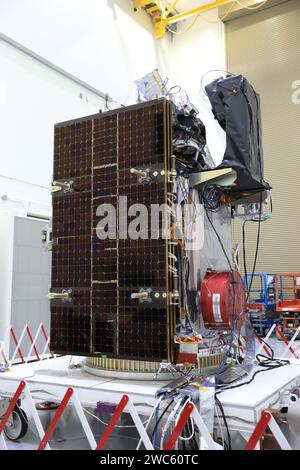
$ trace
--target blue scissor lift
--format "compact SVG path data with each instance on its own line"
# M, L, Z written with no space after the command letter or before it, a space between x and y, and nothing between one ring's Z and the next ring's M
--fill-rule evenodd
M274 316L276 308L275 276L275 274L265 273L267 274L254 273L248 301L248 309L251 322L258 336L265 336L274 323ZM252 274L249 274L243 278L246 291L250 288Z

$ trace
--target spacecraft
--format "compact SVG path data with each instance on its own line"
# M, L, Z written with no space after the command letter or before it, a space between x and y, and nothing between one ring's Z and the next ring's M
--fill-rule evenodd
M205 127L184 89L167 89L157 70L135 82L137 97L134 104L55 125L53 182L52 189L53 211L52 279L49 294L51 309L51 347L55 353L86 356L88 366L110 370L141 372L155 372L164 364L175 365L190 364L202 368L219 366L224 359L231 336L240 333L246 317L246 297L240 273L232 258L231 224L240 204L247 208L250 200L254 218L262 218L262 202L266 200L270 189L263 176L259 97L243 76L226 76L208 85L207 91L215 117L226 132L227 146L221 165L215 166L206 143Z

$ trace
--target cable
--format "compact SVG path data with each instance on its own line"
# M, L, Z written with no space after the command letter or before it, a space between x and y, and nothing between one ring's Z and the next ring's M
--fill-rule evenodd
M243 255L243 260L244 272L246 284L246 295L250 294L250 292L248 284L248 275L246 261L246 248L245 244L246 244L245 225L247 221L246 219L243 223L242 228L242 237Z
M260 4L259 4L255 6L247 6L240 1L242 0L234 0L238 5L247 10L257 10L261 8L263 6L269 1L267 0L262 1Z
M159 403L157 407L156 406L155 415L155 423L156 421L155 429L154 438L154 442L153 446L155 450L157 447L157 424L159 416Z
M250 7L245 5L239 0L233 0L233 2L230 6L226 13L225 12L224 16L215 21L204 19L204 17L199 14L195 16L195 17L191 22L185 29L178 31L176 31L170 27L171 26L166 25L166 29L173 34L177 35L181 35L184 34L193 28L197 21L200 16L204 21L211 24L215 24L223 22L230 14L234 8L235 4L237 4L243 8L251 11L260 9L262 7L268 2L268 0L264 0L263 2L258 5ZM177 5L175 1L173 5ZM172 10L173 6L171 6L170 10Z
M258 224L257 235L256 246L254 259L252 272L248 289L247 296L246 300L248 301L252 286L254 275L256 268L257 261L259 248L260 239L261 225L261 220L262 200L262 190L260 193L260 200L259 219ZM248 280L247 283L248 285Z
M234 334L235 334L235 296L235 289L234 272L229 258L227 254L223 243L210 217L208 213L209 211L209 207L207 204L205 193L205 189L206 183L200 192L202 197L203 203L207 218L216 235L219 242L228 264L232 276L233 298L233 317L234 321L232 323L231 341L230 343L224 359L217 373L216 372L216 377L221 373L225 366L228 358L230 354L232 346ZM208 185L211 186L213 185Z
M190 434L193 434L189 443L189 445L193 445L192 450L199 450L199 446L197 441L196 438L196 431L199 435L199 430L196 426L192 417L190 417L187 422L187 427Z
M174 400L173 398L168 405L167 405L162 413L159 418L155 425L155 426L152 432L150 440L152 441L153 439L154 434L160 423L162 419L172 404L173 404Z
M159 408L160 404L163 399L163 395L161 395L158 399L149 417L146 425L145 426L145 430L146 432L152 420L154 415L156 412L157 408ZM142 443L142 437L141 437L136 448L136 450L139 450L140 446Z
M207 218L211 226L212 227L215 234L216 235L221 247L226 259L231 272L233 272L233 269L231 263L227 254L225 248L219 235L213 224L209 215L208 216L208 211L209 210L205 209Z
M103 421L97 416L85 408L83 407L81 408L88 414L93 417L97 420L102 424L106 426L109 424ZM134 425L115 425L116 428L136 428L136 426ZM143 425L147 424L148 420L142 423Z
M168 26L166 26L166 29L173 34L177 35L181 35L189 31L195 25L198 18L200 18L207 23L212 24L217 24L222 22L229 16L235 5L234 0L233 1L233 2L230 6L225 14L221 17L214 21L212 20L207 20L203 14L203 16L199 14L194 19L185 29L180 31L176 31L171 28Z
M226 70L220 69L212 69L210 70L209 70L202 75L200 83L200 87L203 93L207 96L207 93L204 87L203 86L203 81L205 77L209 74L213 72L215 73L216 72L228 75L228 76L232 76L235 75L231 72Z
M288 360L269 358L259 353L256 357L258 362L258 365L263 368L258 370L257 370L249 380L245 382L227 387L225 383L223 386L216 386L216 387L221 389L214 394L217 395L226 391L229 390L241 387L241 386L248 385L253 382L253 381L258 374L266 371L276 369L290 364L290 361ZM264 360L262 361L258 358L262 357ZM237 379L232 382L231 383L235 382L241 379Z
M215 411L216 417L217 415L217 420L218 422L221 435L222 444L224 445L225 441L224 439L223 430L221 424L220 418L218 413L216 405L214 405Z
M180 436L179 437L180 440L189 441L193 439L195 431L193 418L189 418L188 422L186 423L191 423L191 427L190 434L188 437L184 437Z
M220 401L215 394L215 401L219 408L221 412L223 420L226 430L227 435L227 439L228 443L227 443L229 451L230 450L232 450L231 439L231 438L227 422L224 411L223 407Z
M179 1L180 0L174 0L173 2L166 12L166 16L168 16L176 6Z
M252 272L250 280L250 284L248 286L248 277L246 264L245 243L245 226L246 220L244 221L243 226L243 249L244 267L246 279L247 293L246 301L248 301L250 294L257 262L259 248L261 227L262 203L262 188L260 189L259 215L258 223L257 236L255 253ZM256 92L255 92L254 88L250 85L253 91L255 97L257 109L257 135L258 155L259 159L260 181L260 186L262 187L263 183L262 161L261 156L261 140L260 133L259 112L259 105ZM249 101L241 85L241 89L243 96L244 96L248 106L250 118L252 122L252 114L250 106Z
M201 189L201 195L205 209L209 210L211 212L215 212L219 210L221 197L223 193L223 189L219 186L216 184L210 184L206 182Z
M234 1L233 1L226 13L222 16L224 17L219 18L216 20L209 20L205 18L205 15L201 15L201 20L209 24L217 24L222 22L228 17L235 6L235 5Z
M271 357L274 358L274 353L275 355L273 348L262 338L260 338L262 342L263 343L268 347L271 352ZM253 327L253 332L255 332L254 329Z
M188 397L182 406L181 410L178 414L176 418L175 425L176 426L180 417L180 416L188 402L190 402L190 397ZM194 434L194 430L191 436L185 437L179 436L179 439L186 441L190 440L193 436Z
M199 16L200 15L197 15L188 26L184 29L178 32L174 30L168 26L166 26L166 29L173 34L177 35L181 35L187 32L195 25L197 20L198 20Z
M218 379L218 378L223 371L226 365L228 359L230 355L233 343L233 339L235 335L235 321L233 321L231 333L231 339L227 349L226 354L219 368L215 374L216 379Z
M168 417L168 418L163 428L161 436L160 445L160 449L163 449L163 446L165 435L172 421L176 416L176 415L180 408L184 399L185 398L181 398L177 403ZM184 403L184 406L182 406L182 410L183 408L189 399ZM176 418L175 425L176 427L177 421L177 420Z

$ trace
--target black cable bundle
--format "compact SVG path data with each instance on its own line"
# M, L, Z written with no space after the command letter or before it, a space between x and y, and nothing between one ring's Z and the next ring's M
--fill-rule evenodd
M162 419L163 418L170 407L174 402L174 398L173 400L171 400L169 404L165 407L164 411L162 412L153 429L150 440L152 441L153 439L153 437Z
M262 369L257 370L248 381L244 382L235 385L227 386L238 381L240 378L234 380L234 381L223 384L215 387L221 389L215 393L217 395L227 390L238 388L243 386L252 383L256 376L261 373L270 370L276 369L290 364L290 360L278 359L274 359L274 354L272 353L272 357L270 358L262 354L256 355L256 359L258 363L258 366L262 367ZM273 351L272 348L268 345L271 351Z
M229 429L225 415L223 407L220 401L216 395L215 396L215 402L219 408L220 409L226 430L227 436L227 443L225 442L223 443L225 450L231 450L232 450L231 439ZM226 448L227 446L227 449Z
M215 211L214 212L218 210L220 206L220 199L223 192L221 188L218 185L214 184L205 183L200 191L201 196L205 210L211 211Z

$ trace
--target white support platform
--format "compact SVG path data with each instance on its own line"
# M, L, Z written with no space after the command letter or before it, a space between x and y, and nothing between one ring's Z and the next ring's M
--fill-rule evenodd
M300 359L290 359L290 365L284 366L277 369L268 370L258 374L250 384L219 393L218 397L222 404L226 418L228 423L229 429L238 431L247 438L249 436L260 419L263 411L269 408L277 408L282 402L283 393L300 384ZM259 369L258 367L253 370L248 378L241 380L247 382L252 376L254 372Z
M20 381L25 379L34 400L43 400L60 401L68 387L73 387L82 405L86 407L96 408L97 401L118 403L123 394L128 394L134 405L148 403L148 407L139 406L139 414L149 415L151 411L149 405L153 407L156 402L155 393L165 382L159 381L139 381L102 378L98 376L94 376L81 369L69 369L71 356L63 356L32 363L16 365L9 371L0 374L0 396L11 396L16 390ZM235 389L229 390L218 395L223 406L230 430L239 432L246 438L250 435L261 416L262 410L279 405L282 396L282 392L300 384L300 360L290 359L291 364L278 369L270 370L261 373L256 376L252 383ZM74 357L72 363L77 363ZM251 377L257 368L251 372Z
M66 388L70 387L74 388L82 405L95 408L98 401L118 403L124 393L128 394L134 404L141 403L146 403L151 406L154 406L157 400L154 393L161 387L164 382L160 381L134 381L105 378L90 374L81 369L68 369L72 356L63 356L25 364L13 365L10 370L0 374L0 396L11 396L17 388L20 381L25 380L34 399L41 400L46 400L57 401L66 393ZM145 407L145 411L142 406L139 410L142 414L149 414L150 407ZM72 364L76 363L76 359L73 357ZM78 358L78 362L83 358Z

